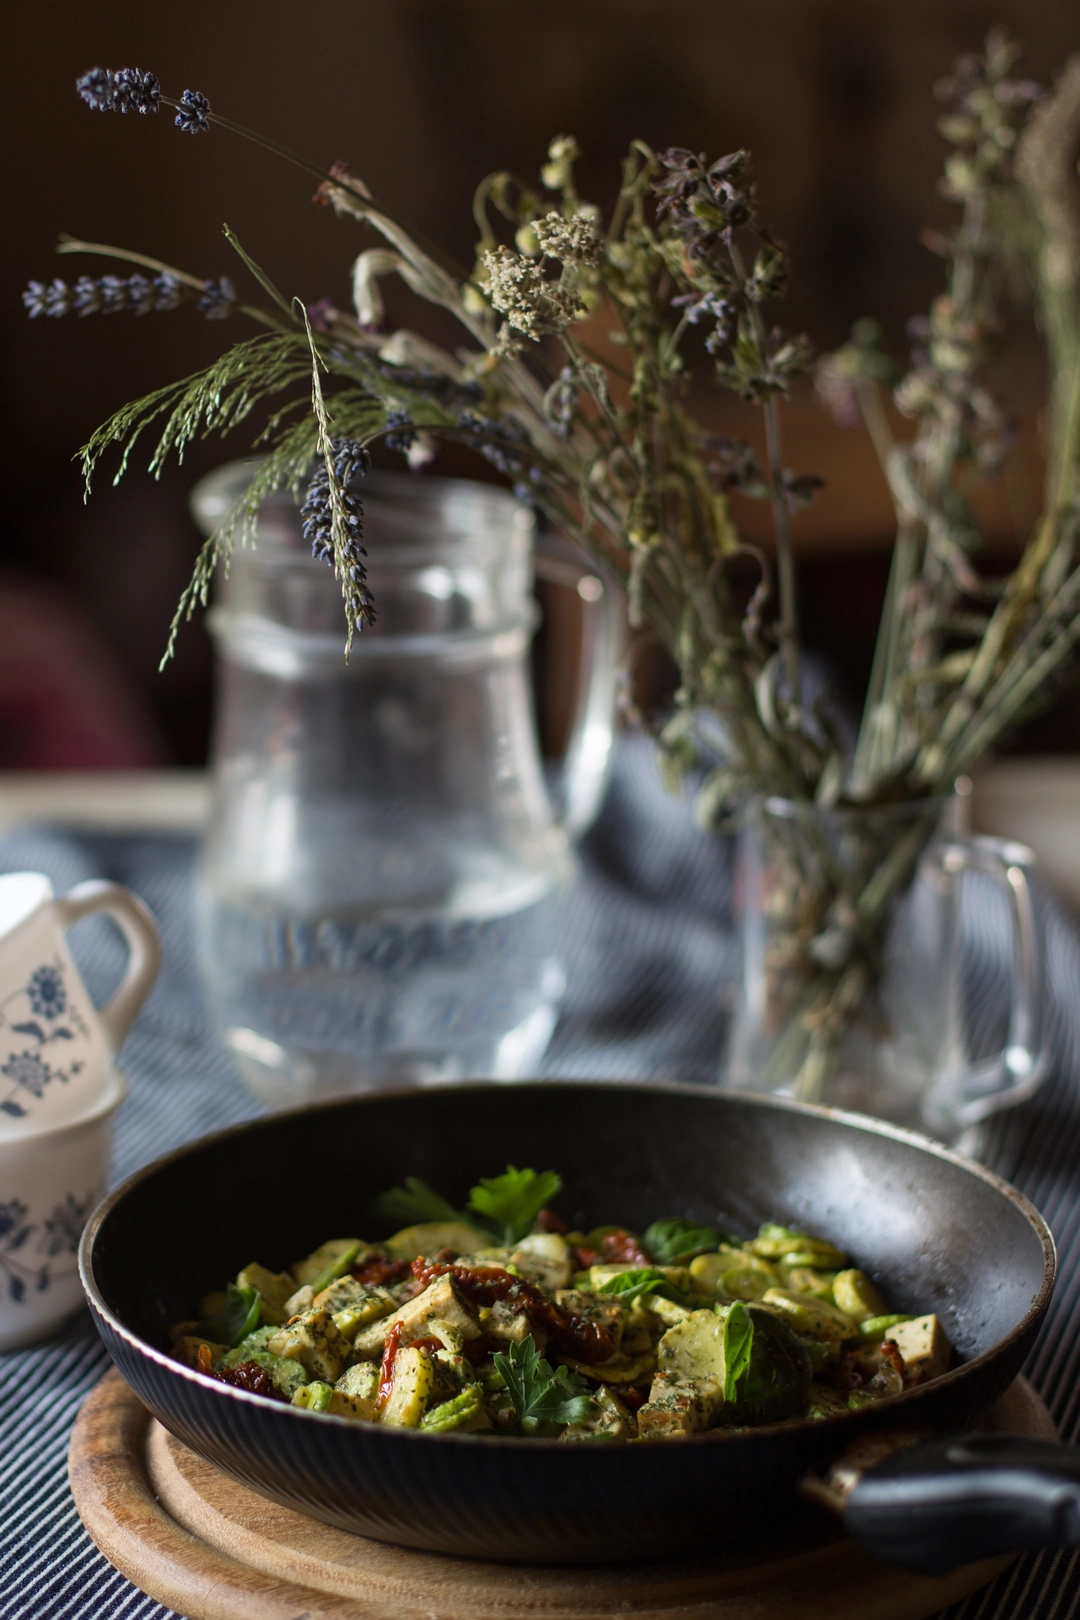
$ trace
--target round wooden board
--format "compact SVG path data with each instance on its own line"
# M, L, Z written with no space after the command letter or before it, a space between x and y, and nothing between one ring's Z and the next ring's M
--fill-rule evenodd
M598 1620L632 1615L637 1620L854 1620L924 1620L986 1583L1012 1560L1008 1556L964 1567L943 1578L928 1579L885 1564L844 1538L820 1541L778 1558L728 1554L672 1566L570 1569L500 1565L409 1551L343 1532L262 1498L198 1457L156 1423L115 1370L89 1396L75 1425L68 1462L73 1496L88 1533L116 1567L145 1592L190 1620L519 1620ZM1040 1398L1020 1379L987 1417L986 1428L1053 1436L1054 1427Z

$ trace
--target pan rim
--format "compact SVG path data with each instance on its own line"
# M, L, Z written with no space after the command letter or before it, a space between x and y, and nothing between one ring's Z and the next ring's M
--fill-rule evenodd
M850 1111L739 1090L671 1080L636 1081L547 1077L509 1081L477 1080L439 1083L438 1095L471 1095L497 1088L534 1091L561 1089L608 1093L620 1090L636 1094L689 1096L708 1101L730 1100L776 1111L827 1120L861 1132L901 1142L944 1161L986 1183L1018 1209L1041 1243L1044 1265L1041 1286L1020 1321L988 1349L928 1383L876 1403L876 1409L891 1418L920 1407L924 1393L962 1381L1025 1334L1045 1314L1057 1279L1057 1252L1052 1233L1042 1215L1021 1191L995 1172L917 1131ZM405 1085L276 1110L199 1137L159 1157L129 1175L101 1200L86 1224L79 1247L79 1275L89 1306L117 1338L169 1375L221 1396L302 1421L318 1420L358 1435L364 1444L431 1443L491 1447L516 1456L568 1449L557 1439L448 1433L436 1437L400 1427L388 1430L323 1413L316 1414L223 1383L177 1361L127 1328L104 1301L93 1273L93 1250L97 1235L114 1208L142 1182L174 1162L231 1138L287 1119L350 1108L365 1102L423 1097L427 1088ZM847 1411L818 1420L801 1419L737 1430L716 1429L681 1439L681 1448L753 1443L760 1435L841 1432L864 1414Z

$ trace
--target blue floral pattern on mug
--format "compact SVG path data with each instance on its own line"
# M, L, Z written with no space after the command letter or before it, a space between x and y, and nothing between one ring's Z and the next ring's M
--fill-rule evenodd
M69 1004L61 972L57 966L42 965L32 975L26 992L33 1012L51 1021L62 1015Z
M63 964L59 959L36 967L25 986L9 994L0 1004L0 1035L18 1036L20 1050L10 1046L5 1054L0 1044L0 1075L10 1083L5 1095L0 1096L0 1109L13 1117L23 1117L29 1112L29 1100L41 1098L50 1083L67 1083L85 1068L84 1060L56 1061L65 1044L89 1033L85 1022L72 1002L65 983ZM19 1017L20 1010L31 1016ZM11 1002L17 1005L9 1011Z
M40 1223L30 1220L28 1206L16 1198L0 1203L0 1276L6 1278L8 1296L12 1301L23 1302L30 1293L44 1293L60 1277L70 1275L77 1267L73 1258L77 1253L82 1231L98 1194L92 1189L82 1200L69 1193Z

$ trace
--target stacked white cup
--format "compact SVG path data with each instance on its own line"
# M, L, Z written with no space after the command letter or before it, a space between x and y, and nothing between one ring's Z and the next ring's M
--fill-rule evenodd
M30 1343L48 1333L79 1307L82 1297L77 1265L78 1243L87 1218L106 1188L114 1113L126 1095L127 1083L115 1063L116 1055L157 975L160 964L160 938L151 912L135 894L110 882L87 882L58 898L44 874L24 872L0 876L0 1351ZM112 999L100 1011L93 1006L64 937L69 926L93 912L107 915L119 926L129 950L126 971Z

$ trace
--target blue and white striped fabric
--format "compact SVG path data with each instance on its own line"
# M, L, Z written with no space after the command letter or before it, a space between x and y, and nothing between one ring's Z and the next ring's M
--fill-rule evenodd
M732 965L730 852L695 831L685 807L663 793L644 744L628 743L622 750L605 808L583 851L583 872L566 920L569 995L544 1069L566 1076L710 1078L715 1075L727 1016L715 990ZM46 870L60 891L90 876L122 881L146 897L163 927L166 967L123 1053L132 1093L119 1118L115 1174L118 1179L167 1149L258 1112L206 1030L190 947L191 844L184 839L78 836L37 828L0 843L0 870ZM162 1620L170 1613L116 1572L90 1542L74 1510L66 1477L66 1447L79 1404L109 1364L87 1317L44 1345L0 1357L0 1617L4 1620ZM1048 1324L1027 1369L1067 1440L1080 1438L1080 935L1060 908L1047 904L1053 1073L1036 1100L992 1125L981 1150L987 1164L1019 1185L1046 1215L1059 1244L1062 1277ZM948 1620L1066 1620L1080 1612L1080 1554L1048 1552L1025 1557L990 1587L948 1611ZM989 901L971 907L966 940L970 994L977 1005L998 1006L1007 972L1002 921ZM119 971L119 958L108 934L93 922L81 925L72 940L91 989L103 994Z

